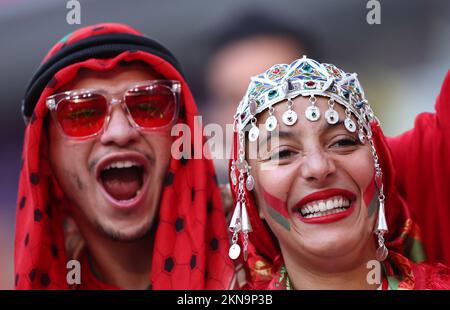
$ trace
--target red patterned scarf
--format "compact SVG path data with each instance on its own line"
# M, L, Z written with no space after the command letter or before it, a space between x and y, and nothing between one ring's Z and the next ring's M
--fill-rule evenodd
M181 112L178 121L188 125L193 133L194 125L194 116L198 114L196 106L188 86L180 73L170 64L162 58L147 52L129 50L107 59L90 59L70 65L57 72L42 92L25 132L17 207L15 249L15 286L19 289L69 289L66 279L67 269L67 255L65 249L65 236L62 223L66 215L63 206L58 206L55 199L59 195L63 195L56 185L55 179L48 164L48 159L43 151L47 146L46 136L43 130L43 122L48 112L45 102L45 98L73 79L80 68L101 71L111 70L120 62L143 61L167 79L179 80L182 84ZM232 281L234 272L234 267L227 254L229 244L220 191L218 187L212 162L206 159L172 160L164 183L156 231L151 271L152 289L228 289ZM52 48L44 60L44 62L61 49L82 39L104 34L121 33L142 35L128 26L116 24L102 24L83 28L67 36ZM109 289L114 287L95 281L95 277L83 276L81 288L88 289Z

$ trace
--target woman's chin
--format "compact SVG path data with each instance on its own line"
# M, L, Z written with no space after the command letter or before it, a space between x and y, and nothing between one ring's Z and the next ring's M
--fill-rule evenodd
M332 259L345 256L352 252L360 244L361 240L357 238L352 238L348 233L343 235L339 234L322 235L314 236L309 238L304 235L302 236L302 240L298 240L302 244L301 247L307 252L316 257L330 258Z

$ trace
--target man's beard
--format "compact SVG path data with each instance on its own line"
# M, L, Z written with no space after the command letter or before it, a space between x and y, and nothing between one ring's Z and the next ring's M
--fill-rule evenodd
M101 232L105 236L110 239L114 241L125 242L130 242L139 241L146 238L150 235L155 233L156 229L155 230L156 225L152 221L133 232L124 234L124 233L111 227L107 227L98 222L97 220L94 224L97 230Z

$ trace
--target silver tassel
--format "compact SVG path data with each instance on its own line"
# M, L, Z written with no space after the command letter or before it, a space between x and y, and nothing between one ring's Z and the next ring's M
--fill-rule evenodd
M388 254L388 250L385 245L384 238L384 234L388 232L388 228L387 223L385 216L384 199L385 198L383 192L383 186L381 186L379 197L379 203L378 218L376 227L375 232L378 238L378 247L376 251L376 259L381 262L386 259Z
M239 232L241 224L241 205L239 201L237 203L234 211L232 217L229 227L232 232Z
M384 200L380 200L379 203L378 218L376 231L385 233L388 232L387 222L385 216Z
M242 226L242 231L245 232L243 233L252 231L252 227L249 219L245 203L242 204L241 220Z

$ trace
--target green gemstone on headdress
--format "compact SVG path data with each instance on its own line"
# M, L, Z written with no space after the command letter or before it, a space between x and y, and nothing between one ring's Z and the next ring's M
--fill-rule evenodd
M271 90L268 94L268 98L271 99L272 99L278 96L278 91L276 90Z
M312 66L308 64L306 64L302 67L304 71L311 73L313 70Z

